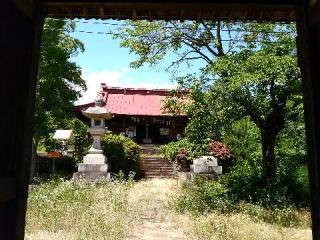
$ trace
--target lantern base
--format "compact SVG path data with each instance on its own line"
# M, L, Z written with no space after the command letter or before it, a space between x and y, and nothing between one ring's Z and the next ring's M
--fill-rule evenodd
M84 179L88 181L95 181L106 180L110 180L110 173L108 172L102 173L104 172L75 172L73 175L73 179L75 180Z
M91 181L93 181L105 179L109 180L110 178L109 167L107 163L107 158L102 154L95 154L89 153L84 157L83 162L84 163L79 164L78 168L78 172L74 173L73 176L74 179L82 178Z

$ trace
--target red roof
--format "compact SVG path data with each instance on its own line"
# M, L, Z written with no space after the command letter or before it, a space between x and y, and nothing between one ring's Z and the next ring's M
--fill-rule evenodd
M163 108L163 101L166 97L169 91L168 89L153 89L131 88L123 88L102 86L103 89L101 93L102 93L106 108L115 115L123 115L146 116L171 116L171 114L163 113L162 106ZM88 103L90 104L81 105L76 107L77 110L84 110L90 106L94 106L94 103Z

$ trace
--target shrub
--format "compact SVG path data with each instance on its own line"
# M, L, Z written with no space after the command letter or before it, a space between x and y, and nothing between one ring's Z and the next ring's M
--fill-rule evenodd
M159 149L164 158L165 158L168 160L173 161L179 152L179 151L184 150L185 150L187 153L190 147L190 143L186 140L188 139L183 139L175 142L171 142L165 145L161 145Z
M245 161L239 161L231 170L229 173L223 175L220 181L228 188L232 197L236 201L240 201L242 200L250 202L258 200L258 189L260 185L261 179L260 174L261 176L261 169L257 166L251 162Z
M310 220L308 212L306 209L299 210L294 207L290 205L279 208L273 206L268 208L257 204L240 203L238 206L238 211L249 215L254 220L267 222L267 223L280 225L286 227L310 227Z
M261 176L261 167L258 161L239 161L231 170L230 172L222 176L220 180L223 185L225 185L228 190L229 188L230 195L236 202L243 201L251 203L257 203L262 206L267 207L271 206L279 208L287 207L289 205L294 205L298 207L307 207L309 203L309 192L308 177L306 167L294 166L294 164L287 164L285 169L280 168L274 180L265 184Z
M286 197L290 199L294 204L298 206L305 207L309 206L310 200L310 193L307 166L299 164L292 160L278 167L279 184L287 187L287 192Z
M183 188L183 194L178 197L174 202L177 211L182 212L190 212L195 215L207 213L211 211L226 212L232 209L232 202L229 197L227 189L221 184L217 181L210 181L206 180L201 177L196 177L194 182L191 184L186 182Z
M303 206L309 206L311 196L310 195L310 191L308 173L307 166L300 166L295 170L294 175L294 180L290 186L289 184L289 191L292 193L293 197L298 205L300 204Z
M262 177L260 164L246 161L239 161L236 166L231 169L231 171L223 176L220 181L229 191L232 199L237 202L243 201L251 203L256 203L262 206L268 207L269 206L277 207L281 208L288 205L292 203L289 192L288 191L288 187L282 184L279 178L274 179L274 181L265 184L264 179Z
M106 155L111 166L112 173L117 173L121 171L127 176L131 172L136 172L136 178L141 178L141 168L140 157L141 151L139 145L129 138L121 135L107 134L102 137L101 143L104 154Z
M83 157L86 155L92 143L92 137L89 137L85 134L74 135L74 156L78 163L82 162Z
M234 157L231 154L229 149L224 143L217 141L212 140L212 141L209 142L209 148L212 155L217 158L223 160L228 160Z
M230 150L227 146L227 145L219 141L215 141L213 140L209 142L209 150L212 156L216 157L218 159L219 165L221 165L223 167L223 171L225 172L229 172L230 168L234 165L235 160L233 155L231 154Z
M195 149L195 145L190 143L187 139L183 139L178 141L169 143L165 145L160 146L160 153L168 160L173 162L177 170L182 172L189 171L190 169L190 165L192 160L195 156L199 155Z
M53 161L55 161L55 174L65 176L70 176L74 173L73 172L77 171L77 162L75 158L66 156L62 156L58 158L52 159L54 158L44 157L40 156L42 157L38 157L38 174L41 176L48 176L53 173L52 172L53 165Z

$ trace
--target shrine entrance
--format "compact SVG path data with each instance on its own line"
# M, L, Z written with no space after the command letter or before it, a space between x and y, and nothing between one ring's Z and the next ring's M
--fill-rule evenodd
M262 21L297 21L298 31L298 47L300 66L302 67L305 114L307 136L310 183L312 198L312 219L313 239L320 239L320 130L319 126L320 114L320 0L275 0L263 1L253 0L233 1L229 0L223 1L118 1L98 1L94 2L77 0L62 1L58 0L29 1L17 0L0 1L0 47L1 51L0 71L2 75L0 89L1 108L3 113L0 126L1 139L0 150L2 154L0 186L0 239L23 239L29 176L31 150L32 128L37 71L42 24L44 16L79 18L102 18L163 20L178 19L182 20L219 19L229 21L249 21L253 20Z

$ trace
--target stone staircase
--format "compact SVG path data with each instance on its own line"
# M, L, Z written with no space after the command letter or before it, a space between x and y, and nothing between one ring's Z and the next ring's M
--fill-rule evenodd
M153 144L143 144L142 146L141 144L142 155L141 159L142 165L142 171L143 177L148 178L171 178L175 177L174 170L171 162L170 162L166 160L161 157L158 148L158 146Z

